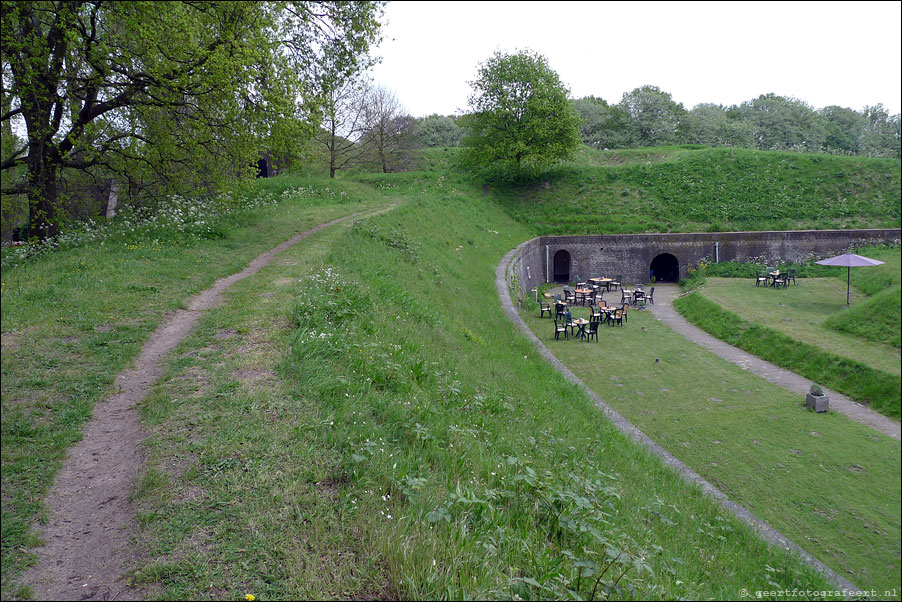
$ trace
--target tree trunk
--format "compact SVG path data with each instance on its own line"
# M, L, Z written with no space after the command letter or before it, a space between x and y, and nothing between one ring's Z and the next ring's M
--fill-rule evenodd
M33 145L29 152L28 163L28 191L30 236L35 236L42 240L56 236L60 233L57 181L57 165L46 156L46 152L36 152Z

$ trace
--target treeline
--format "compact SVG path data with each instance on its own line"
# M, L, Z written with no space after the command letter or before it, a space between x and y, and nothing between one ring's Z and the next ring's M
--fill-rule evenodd
M581 119L580 134L583 143L598 149L619 149L666 145L697 144L716 147L739 147L763 150L803 151L891 158L900 158L900 127L902 116L889 114L880 104L858 111L833 105L817 110L800 100L769 94L732 106L704 103L687 110L667 93L654 86L643 86L625 94L619 103L611 104L601 98L590 96L569 101ZM461 138L462 131L456 118L433 115L412 123L414 142L422 146L456 146Z
M610 104L602 99L591 96L570 101L582 119L581 136L584 143L598 149L630 148L678 144L693 144L753 148L761 150L803 151L896 158L900 158L900 114L890 115L880 104L858 111L833 105L817 110L800 100L771 94L762 95L755 99L731 106L703 103L689 110L673 100L670 94L654 86L644 86L624 94L619 104Z

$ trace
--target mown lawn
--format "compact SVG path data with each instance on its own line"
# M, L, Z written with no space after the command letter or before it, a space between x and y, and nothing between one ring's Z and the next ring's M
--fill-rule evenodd
M661 445L734 499L860 587L899 591L900 575L900 443L835 413L820 415L804 410L803 398L788 392L729 363L691 343L655 319L650 312L631 311L626 327L601 327L599 343L553 339L553 320L537 318L539 311L527 311L523 316L538 337L573 371L615 409ZM771 296L785 291L767 291Z
M753 280L744 279L708 277L699 292L708 299L751 322L764 325L799 340L844 357L859 361L890 374L900 375L900 350L890 345L873 342L859 336L829 328L826 323L850 313L846 305L845 283L833 278L813 278L797 279L798 285L785 288L756 287ZM886 306L883 310L891 316L898 313L898 307ZM856 295L853 308L867 299Z

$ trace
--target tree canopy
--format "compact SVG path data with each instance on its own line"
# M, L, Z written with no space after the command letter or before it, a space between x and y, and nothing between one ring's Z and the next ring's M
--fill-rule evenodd
M382 2L254 2L232 1L188 2L2 1L2 40L3 124L15 119L25 134L24 144L3 156L2 169L25 168L25 179L4 178L4 193L26 193L33 235L50 236L57 232L64 215L57 188L61 175L76 170L94 179L114 174L132 186L173 190L215 186L224 179L248 174L261 149L285 151L300 138L309 138L320 119L317 86L318 66L326 62L335 72L350 73L365 67L370 46L378 40Z
M527 170L543 169L572 155L579 143L579 119L568 101L568 90L542 56L529 51L522 51L511 55L497 52L479 67L477 79L470 83L474 91L469 100L470 113L461 120L465 133L461 143L464 147L463 160L465 165L483 171L489 169L501 174L515 175Z

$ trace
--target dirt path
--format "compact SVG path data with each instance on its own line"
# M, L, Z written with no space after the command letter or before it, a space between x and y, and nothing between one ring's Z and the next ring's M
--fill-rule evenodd
M277 254L320 230L365 213L360 212L334 220L297 235L252 260L241 272L219 279L208 289L188 301L186 310L179 310L151 334L132 368L120 373L115 382L116 393L95 406L92 419L84 428L82 440L73 446L45 502L51 520L38 532L46 544L35 550L39 557L37 564L23 573L22 582L32 588L35 598L44 600L134 599L142 595L125 582L125 572L135 564L137 553L132 544L135 533L134 512L129 497L143 461L141 442L145 437L135 405L145 398L151 387L163 374L165 357L189 334L204 312L220 303L224 292L235 283L253 275L272 261Z
M801 396L807 393L812 382L794 373L779 367L717 339L690 323L673 308L672 302L680 293L680 289L674 285L658 285L655 294L655 305L648 305L655 317L689 340L698 344L715 354L773 383ZM858 403L839 393L825 389L830 399L830 408L895 439L900 440L900 423Z

